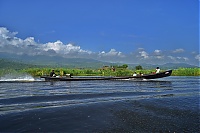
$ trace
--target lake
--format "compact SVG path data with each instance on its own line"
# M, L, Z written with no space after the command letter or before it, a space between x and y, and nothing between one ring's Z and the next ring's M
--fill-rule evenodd
M1 78L0 83L0 132L84 132L95 132L99 133L106 132L189 132L200 132L199 89L199 77L187 77L171 76L162 79L141 81L137 80L95 81L78 81L46 82L39 79L34 79L30 77L26 77L18 79Z

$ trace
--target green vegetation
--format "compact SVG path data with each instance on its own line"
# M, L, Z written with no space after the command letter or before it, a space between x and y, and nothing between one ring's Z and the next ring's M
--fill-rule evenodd
M48 75L52 71L50 70L54 69L56 74L60 75L71 74L74 76L131 76L134 72L138 73L149 74L155 71L156 70L143 70L145 69L140 70L132 69L132 70L125 68L117 68L113 69L113 67L105 67L107 68L93 69L80 69L58 68L32 68L16 69L18 70L12 69L0 69L0 76L6 75L7 74L26 73L31 75L35 77L37 76ZM181 68L173 70L172 75L173 76L200 76L200 68Z
M129 66L125 65L121 65L123 66L114 66L108 67L110 66L104 66L103 68L95 69L85 69L79 68L73 69L67 68L32 68L24 69L20 70L20 72L25 73L27 73L33 76L49 75L52 69L54 69L56 74L62 76L66 74L72 74L74 76L131 76L133 72L133 70L130 70L126 68Z
M200 76L200 68L181 68L173 70L172 75L173 76Z

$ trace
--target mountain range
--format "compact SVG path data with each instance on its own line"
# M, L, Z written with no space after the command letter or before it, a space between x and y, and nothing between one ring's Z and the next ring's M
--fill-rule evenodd
M18 69L22 68L41 67L57 67L76 68L100 68L104 66L122 65L126 63L117 63L105 62L92 59L80 58L66 58L58 56L54 56L38 55L33 56L25 55L20 55L4 53L1 52L0 55L0 69L5 68L11 68ZM144 68L142 69L154 69L159 66L162 69L176 69L181 67L186 68L190 68L199 67L197 66L196 66L184 63L168 63L160 65L156 64L139 64L135 63L137 64L127 64L129 67L129 69L133 69L137 66L140 65Z

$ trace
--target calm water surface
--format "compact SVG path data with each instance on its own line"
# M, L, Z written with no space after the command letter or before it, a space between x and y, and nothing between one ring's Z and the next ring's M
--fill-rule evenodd
M69 82L65 81L59 82L45 82L38 79L29 79L29 81L23 81L23 78L19 80L3 79L0 80L0 132L82 132L189 132L200 132L199 93L199 77L174 77L169 77L157 80L138 81L132 80L106 81L73 81Z

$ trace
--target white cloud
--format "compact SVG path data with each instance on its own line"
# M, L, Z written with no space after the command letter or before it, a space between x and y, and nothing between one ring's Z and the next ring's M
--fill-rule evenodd
M149 57L147 52L143 51L138 52L141 54L139 55L145 59L147 59Z
M125 56L121 53L123 52L119 52L114 49L111 49L110 51L106 53L105 51L100 52L99 55L100 56L105 56L103 57L108 56L120 57L124 57Z
M70 43L68 44L64 44L59 40L55 42L50 42L42 45L41 47L42 47L44 51L47 51L52 50L56 52L57 54L62 55L77 54L75 53L80 54L92 54L93 52L86 50L81 49L81 47L80 46L76 46L76 45Z
M14 38L17 33L18 35L18 32L11 32L8 30L6 30L8 29L4 27L0 27L0 37L7 39L12 38Z
M81 49L80 46L76 46L72 44L64 44L60 41L59 40L55 42L49 42L45 44L40 44L36 42L35 43L34 37L29 37L25 39L24 40L19 38L15 37L17 34L17 32L11 32L5 28L4 27L0 27L0 47L1 47L0 51L2 52L6 52L20 54L26 54L31 55L42 54L40 55L47 53L49 54L50 52L55 54L56 53L59 55L74 54L74 53L81 54L92 54L92 52L90 51Z
M174 53L180 53L184 52L184 49L180 49L182 48L178 49L177 49L172 52Z
M195 60L196 58L199 62L200 60L200 54L199 54L195 56Z
M134 51L131 53L123 53L112 48L108 52L104 51L99 52L94 52L87 50L82 49L81 46L75 45L71 43L65 44L61 41L59 40L54 42L42 43L36 42L34 37L27 37L26 39L22 39L17 37L16 38L17 32L10 32L7 28L3 27L0 27L0 52L12 53L19 54L24 55L22 54L33 55L43 55L56 56L60 56L68 58L72 57L91 58L109 62L138 63L155 63L155 64L171 62L176 62L178 63L183 62L188 63L193 62L191 63L196 63L197 60L200 61L200 54L196 55L194 51L191 55L191 52L185 52L185 50L180 48L172 51L164 51L157 49L156 49L151 52L148 51L143 48L139 48Z
M23 53L27 54L32 55L38 52L38 50L34 48L36 47L32 47L30 46L35 46L36 44L36 42L35 42L33 37L29 37L24 40L23 40L19 38L15 37L17 33L18 32L11 32L6 29L7 28L1 27L0 28L0 48L1 46L0 52L5 52L19 54L23 54Z
M186 61L190 60L186 57L177 57L177 59Z
M37 44L34 39L34 37L29 37L25 39L24 42L25 43L27 44L25 45L36 45Z
M154 53L156 55L160 55L161 54L161 50L155 50Z
M182 58L186 61L190 60L188 59L190 58L184 57Z
M155 50L154 53L153 53L155 58L159 59L163 59L165 57L162 55L162 51L160 50Z
M177 59L175 57L171 56L167 56L169 59L173 60Z
M67 54L71 52L73 53L74 52L86 52L83 50L81 50L80 46L76 46L72 44L69 44L71 43L64 45L66 44L64 44L60 41L59 40L55 42L50 42L45 44L42 46L44 50L44 51L53 50L57 53Z
M157 59L163 59L165 57L163 56L156 56Z

